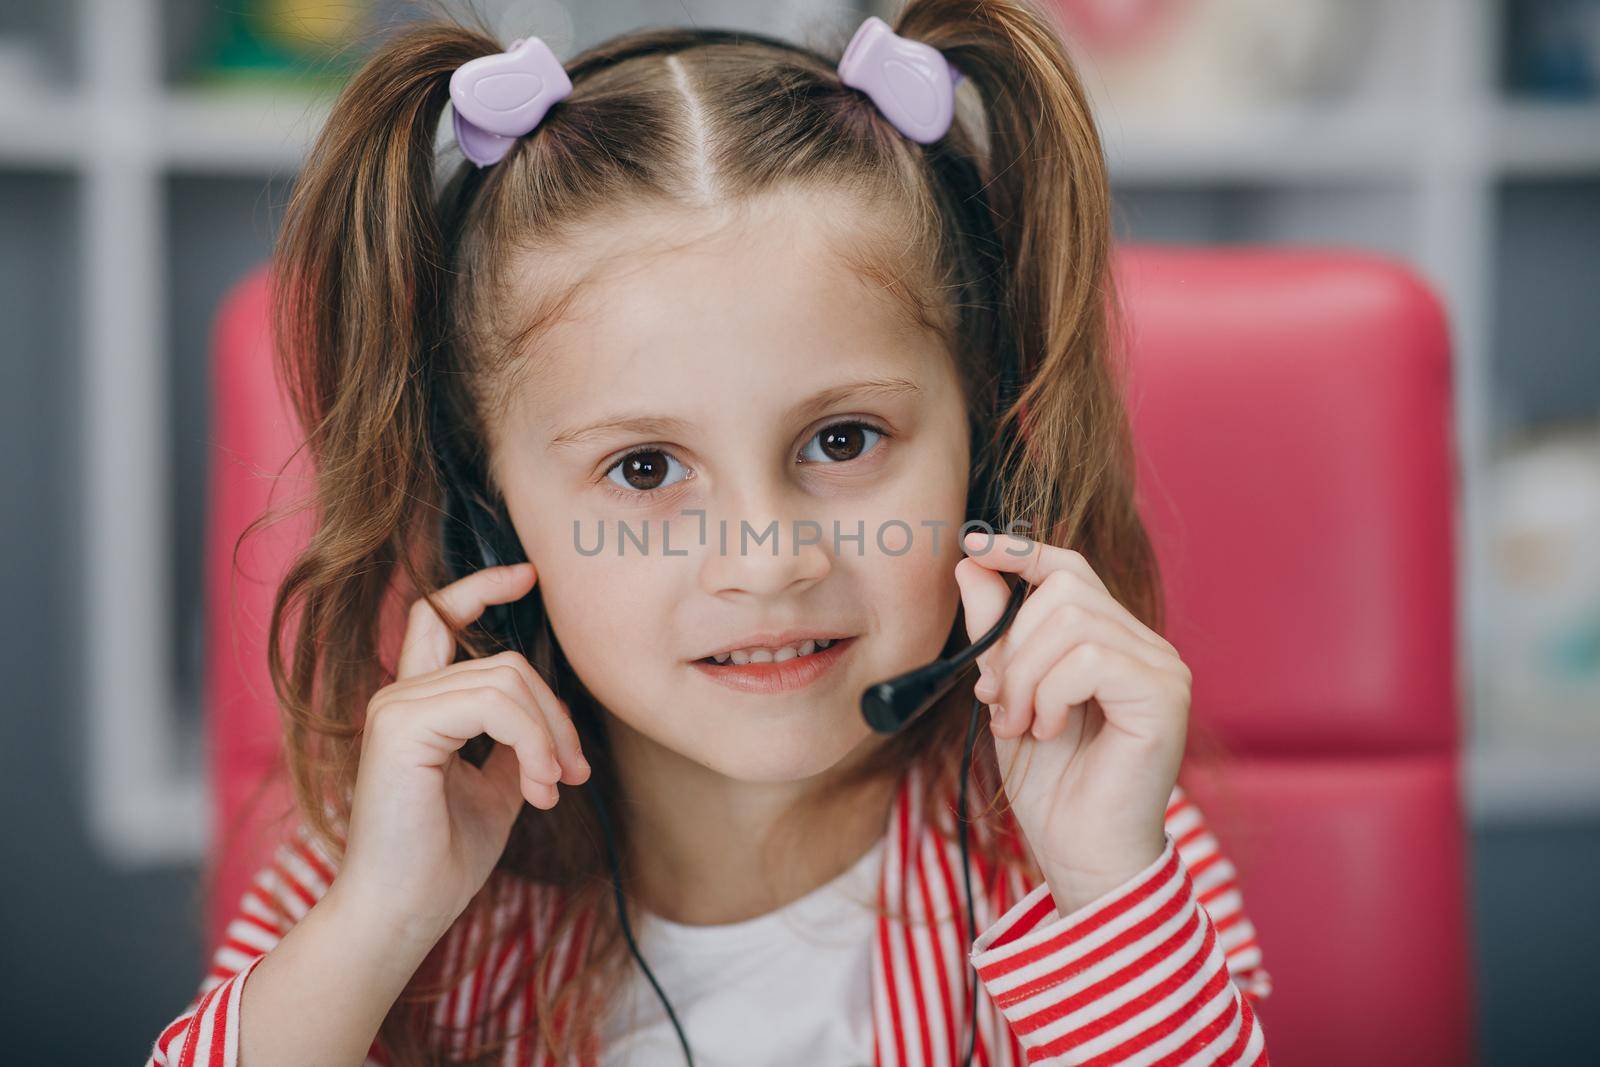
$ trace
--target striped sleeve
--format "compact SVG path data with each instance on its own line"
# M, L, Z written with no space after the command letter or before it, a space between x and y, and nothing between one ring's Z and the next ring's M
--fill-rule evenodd
M1128 881L1064 917L1056 910L1047 883L1033 889L975 939L971 964L1026 1051L1029 1063L1086 1065L1133 1064L1158 1067L1269 1063L1262 1030L1253 1005L1272 991L1254 929L1245 912L1233 868L1197 807L1181 787L1175 787L1165 815L1165 849L1155 861Z
M257 874L242 897L194 997L155 1040L145 1067L237 1067L240 1011L244 982L268 953L326 892L336 873L333 860L302 824L275 850L270 861ZM387 1067L374 1043L364 1067Z

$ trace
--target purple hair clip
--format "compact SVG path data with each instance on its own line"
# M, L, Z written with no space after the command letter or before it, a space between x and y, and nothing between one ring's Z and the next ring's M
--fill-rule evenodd
M535 129L551 106L571 93L572 82L552 50L538 36L515 40L505 52L479 57L460 65L451 76L450 87L455 137L465 156L481 168L504 158L517 138Z
M859 27L839 61L838 72L843 84L865 92L890 122L908 138L927 145L946 134L954 116L954 89L963 76L934 46L897 35L883 19L870 15Z
M472 59L455 70L450 82L455 137L465 156L481 168L501 161L518 138L534 130L552 105L571 94L572 82L552 50L537 36L518 39L504 52ZM954 117L954 88L964 76L938 50L925 43L898 36L879 16L868 16L858 28L837 65L842 83L866 93L894 126L910 139L926 145L945 135Z

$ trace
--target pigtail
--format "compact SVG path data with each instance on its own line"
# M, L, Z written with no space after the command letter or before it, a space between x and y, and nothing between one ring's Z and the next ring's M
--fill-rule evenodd
M1000 417L1012 430L1013 450L999 460L1005 488L1004 517L1028 521L1027 536L1081 550L1115 594L1151 627L1160 630L1161 608L1154 555L1133 503L1133 450L1114 342L1120 315L1111 268L1112 200L1104 152L1084 86L1064 46L1062 29L1036 4L1022 0L920 0L905 7L895 31L937 47L967 76L981 100L982 195L987 199L1003 265L1000 332L1020 353L1022 390Z
M294 753L316 753L320 738L332 743L323 760L291 765L302 812L316 821L325 802L342 803L322 790L322 777L359 730L359 710L384 679L376 676L379 607L399 565L410 569L409 547L436 491L426 440L426 365L440 319L443 241L432 202L434 136L455 66L494 48L493 42L452 26L430 26L399 35L381 47L341 93L298 181L281 229L272 266L273 325L279 366L316 473L316 532L280 586L271 625L268 657L286 722L286 745ZM295 612L292 658L278 639L291 610Z
M268 662L282 717L287 766L301 819L341 859L366 703L392 676L381 655L403 593L431 588L426 573L436 564L440 487L428 431L430 365L444 335L447 243L435 203L435 140L452 73L462 62L500 50L494 39L449 22L412 27L381 44L340 95L300 174L284 218L271 268L274 339L280 374L300 424L315 476L315 493L302 505L315 511L314 533L278 587L268 633ZM421 975L388 1016L381 1031L386 1047L409 1063L426 1043L424 1011L429 975ZM425 566L418 549L434 552Z
M382 46L341 93L298 180L280 232L272 267L273 330L279 366L316 472L316 532L279 587L269 633L269 664L285 720L287 749L323 758L290 762L300 808L322 837L331 837L321 809L331 801L343 815L342 797L325 793L324 777L359 732L359 709L382 682L371 669L377 661L379 607L417 516L416 500L429 498L430 480L416 448L425 428L421 373L439 302L439 232L430 203L434 130L448 95L449 72L484 45L454 28L429 27L399 36ZM291 611L296 611L292 658L279 641Z

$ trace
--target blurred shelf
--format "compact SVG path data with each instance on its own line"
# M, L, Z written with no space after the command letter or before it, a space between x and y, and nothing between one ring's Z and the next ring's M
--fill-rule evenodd
M1105 109L1099 118L1113 180L1144 184L1178 184L1224 181L1272 182L1335 179L1387 179L1411 175L1419 158L1419 117L1408 108L1363 106L1283 105L1217 116L1187 115L1179 119Z
M256 174L297 170L330 112L332 96L260 89L237 92L186 89L169 90L160 102L159 136L162 159L171 169L228 174Z
M1520 176L1554 176L1579 175L1592 177L1600 167L1600 103L1572 103L1507 101L1496 109L1491 128L1491 158L1493 166L1501 173Z
M1466 794L1470 818L1475 825L1536 822L1576 818L1600 819L1600 740L1560 745L1550 741L1521 747L1487 744L1468 752L1465 763Z
M1216 116L1198 115L1182 120L1135 112L1118 115L1114 108L1105 108L1100 119L1113 179L1140 184L1184 184L1221 181L1290 182L1311 179L1380 179L1412 176L1428 150L1430 115L1406 104L1288 105ZM1482 131L1485 145L1466 162L1478 161L1485 176L1588 176L1600 169L1600 104L1507 100L1484 106L1459 106L1450 122Z
M148 130L148 137L136 143L157 167L183 172L266 176L297 169L331 110L332 96L263 88L237 92L177 88L156 96L123 98L112 110L98 106L78 93L37 89L0 98L0 167L16 169L57 168L87 168L98 153L124 151L138 130Z
M16 168L70 168L78 166L82 157L89 113L76 94L39 87L0 93L0 165Z

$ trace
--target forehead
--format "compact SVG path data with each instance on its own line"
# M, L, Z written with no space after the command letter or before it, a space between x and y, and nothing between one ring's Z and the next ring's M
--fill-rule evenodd
M563 285L567 296L559 310L533 332L519 359L526 369L510 403L532 415L566 417L587 398L650 397L695 388L714 376L717 383L744 382L753 387L787 384L797 373L814 377L834 369L874 370L893 365L903 372L927 361L948 362L943 339L921 320L910 292L910 248L901 255L900 281L881 279L895 264L895 246L869 227L872 218L860 206L816 193L792 193L746 201L737 208L703 213L631 211L608 220L558 256L527 253L513 274L530 300Z

